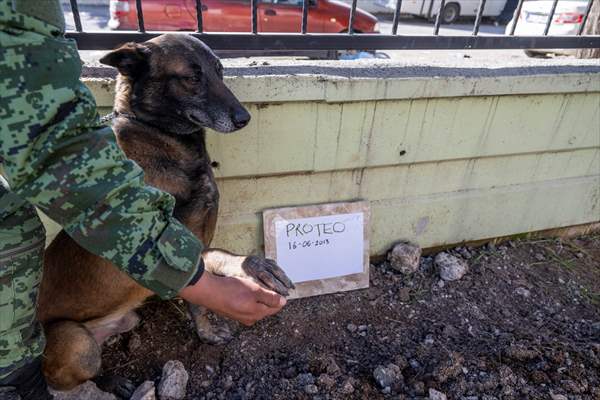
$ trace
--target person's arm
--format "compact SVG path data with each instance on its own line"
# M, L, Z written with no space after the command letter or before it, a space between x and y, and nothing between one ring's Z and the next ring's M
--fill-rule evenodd
M0 157L12 191L33 204L62 226L72 238L89 251L111 261L141 284L163 297L173 297L202 273L201 252L204 246L184 226L172 217L174 200L172 196L144 184L142 170L133 162L127 159L116 144L114 135L110 128L101 126L97 117L96 104L89 91L79 80L81 65L75 44L60 38L52 38L24 30L14 35L2 34L0 56L0 108L3 112L0 134Z
M61 225L72 238L89 251L110 261L142 285L164 298L169 298L181 293L183 298L248 324L278 311L285 303L286 299L245 279L217 277L203 271L201 253L204 245L172 215L175 202L171 195L144 184L142 170L133 162L127 159L116 143L112 130L99 124L95 101L86 87L79 81L81 62L74 42L65 40L56 27L19 13L0 1L0 113L0 160L12 191L33 204Z

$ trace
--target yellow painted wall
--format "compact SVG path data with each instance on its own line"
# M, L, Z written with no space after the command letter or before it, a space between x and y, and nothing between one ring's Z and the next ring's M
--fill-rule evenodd
M316 76L273 76L228 78L228 83L253 114L249 126L235 134L223 135L211 132L208 136L210 154L220 164L216 170L221 192L220 216L214 245L243 253L262 249L261 212L264 208L359 199L370 200L372 209L371 254L382 254L398 239L411 239L426 247L600 221L600 77L589 73L457 78L366 78L356 79ZM101 112L109 112L114 89L112 80L91 79L86 81L97 98Z

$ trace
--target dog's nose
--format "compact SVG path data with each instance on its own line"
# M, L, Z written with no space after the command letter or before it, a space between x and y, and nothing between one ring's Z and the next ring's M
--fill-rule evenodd
M241 108L242 109L232 110L232 120L236 128L238 129L242 128L247 125L251 118L250 114L245 110L246 109Z

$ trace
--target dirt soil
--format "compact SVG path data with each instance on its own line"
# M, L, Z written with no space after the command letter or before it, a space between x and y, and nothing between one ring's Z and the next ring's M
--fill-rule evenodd
M203 344L197 339L180 301L152 302L141 308L142 322L134 332L124 334L104 349L105 373L124 375L138 384L148 379L158 381L162 366L171 358L182 361L190 374L188 399L428 399L430 388L445 393L449 399L600 399L600 233L573 239L518 240L474 249L465 247L448 250L452 254L468 260L469 271L461 280L452 282L441 282L431 257L422 257L419 271L411 276L404 276L392 269L386 262L371 266L371 288L364 290L291 301L280 314L249 328L240 327L229 344L218 346ZM379 385L373 375L376 368L388 378L387 388Z

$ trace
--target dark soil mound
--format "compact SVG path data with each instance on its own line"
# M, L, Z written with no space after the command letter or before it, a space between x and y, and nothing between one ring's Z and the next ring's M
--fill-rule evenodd
M182 302L152 302L141 308L142 322L135 332L123 335L105 348L104 365L107 373L124 375L139 384L145 379L158 380L164 362L173 359L181 360L189 372L188 399L400 399L427 398L430 388L445 393L449 399L469 398L492 399L600 399L600 234L569 240L512 241L498 246L489 245L479 249L457 248L448 252L468 260L469 271L460 281L441 282L431 257L424 257L418 272L409 277L398 274L385 263L371 267L371 289L291 301L282 313L251 328L240 328L232 341L224 346L212 346L200 343L185 315Z

